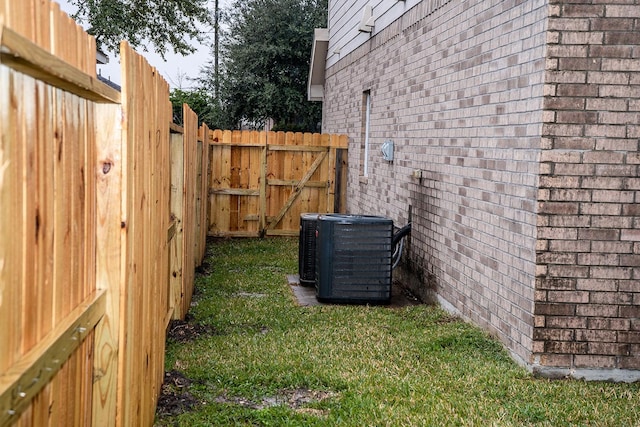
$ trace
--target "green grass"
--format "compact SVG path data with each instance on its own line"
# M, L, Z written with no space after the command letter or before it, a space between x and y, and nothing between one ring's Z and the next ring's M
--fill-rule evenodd
M285 275L297 272L297 239L278 238L258 240L218 240L207 249L209 275L197 277L197 292L191 312L194 323L205 325L215 332L184 344L168 341L166 369L179 371L192 381L187 390L199 403L189 411L175 416L157 418L157 425L198 426L406 426L640 426L640 384L618 384L535 378L512 361L503 347L480 330L452 317L437 307L415 306L400 308L358 306L296 306ZM307 398L297 402L294 393L303 394Z

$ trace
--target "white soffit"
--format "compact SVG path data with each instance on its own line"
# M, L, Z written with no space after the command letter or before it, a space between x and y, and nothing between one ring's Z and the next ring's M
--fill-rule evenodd
M329 40L329 30L325 28L316 28L314 31L314 37L312 49L308 85L308 101L323 101L326 62Z

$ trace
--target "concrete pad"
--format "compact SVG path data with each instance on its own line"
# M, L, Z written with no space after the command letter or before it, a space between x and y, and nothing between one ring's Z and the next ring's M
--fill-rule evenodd
M295 275L287 275L287 280L290 287L297 302L301 306L316 306L327 305L322 303L316 299L316 292L315 287L311 287L301 286L299 283L299 277L296 273Z
M286 275L288 283L299 306L313 306L332 305L329 303L322 303L316 299L316 291L315 287L301 286L299 282L299 275L295 274ZM390 303L386 307L395 308L421 304L421 302L412 294L405 289L400 282L394 282L391 291L392 294Z

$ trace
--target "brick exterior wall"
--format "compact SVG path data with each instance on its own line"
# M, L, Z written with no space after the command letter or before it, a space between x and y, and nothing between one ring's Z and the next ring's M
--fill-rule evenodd
M640 8L639 1L552 1L549 7L548 42L545 94L545 123L543 129L539 198L535 324L533 345L534 363L543 366L575 369L640 369L640 191L638 140L640 133Z
M420 285L416 290L425 297L436 291L442 302L453 306L468 319L492 331L522 361L530 362L534 323L536 211L544 82L547 4L539 0L480 0L469 2L423 1L400 19L326 71L323 131L350 134L348 192L348 212L390 216L399 227L408 221L410 209L413 226L406 267ZM368 179L360 178L363 134L363 91L371 91L371 144ZM388 138L395 142L395 158L392 164L381 159L380 146ZM413 171L420 170L423 178L413 178Z
M425 0L327 70L323 111L323 132L349 134L348 212L390 216L399 227L412 219L413 229L402 269L394 271L426 299L436 294L441 303L495 334L520 362L542 373L570 374L576 370L603 369L624 373L640 369L640 193L638 141L640 134L640 11L637 0L582 1L514 0L478 0L465 2ZM365 91L371 94L369 174L361 177L364 136ZM395 143L395 161L384 162L379 146L389 138Z

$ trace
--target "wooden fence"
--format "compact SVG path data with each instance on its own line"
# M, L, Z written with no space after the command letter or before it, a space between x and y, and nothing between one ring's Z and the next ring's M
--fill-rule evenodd
M190 302L194 267L203 259L205 232L195 226L207 223L202 205L204 183L194 190L188 184L206 181L208 163L200 157L208 130L203 128L198 142L197 118L175 137L170 134L171 108L167 82L124 42L121 46L122 93L98 81L95 71L95 42L54 4L44 0L0 0L0 268L0 425L16 424L23 426L68 425L123 426L152 425L164 371L165 330L171 318L183 316ZM180 145L185 149L183 171L172 160ZM170 280L175 271L180 271L181 282ZM170 181L181 174L182 184ZM181 204L174 200L180 194Z
M184 127L173 126L171 140L171 210L173 222L169 230L168 238L171 243L171 268L170 272L171 292L170 303L174 319L184 319L192 300L195 267L201 264L204 257L207 232L207 214L205 201L208 178L208 166L209 146L203 142L208 140L210 130L204 124L198 129L198 117L186 104L183 108Z
M343 212L346 207L346 151L349 139L346 135L245 131L227 131L215 130L210 133L211 154L210 161L211 176L209 186L209 235L216 236L250 237L268 235L298 235L300 214L311 212L325 213L330 212Z

